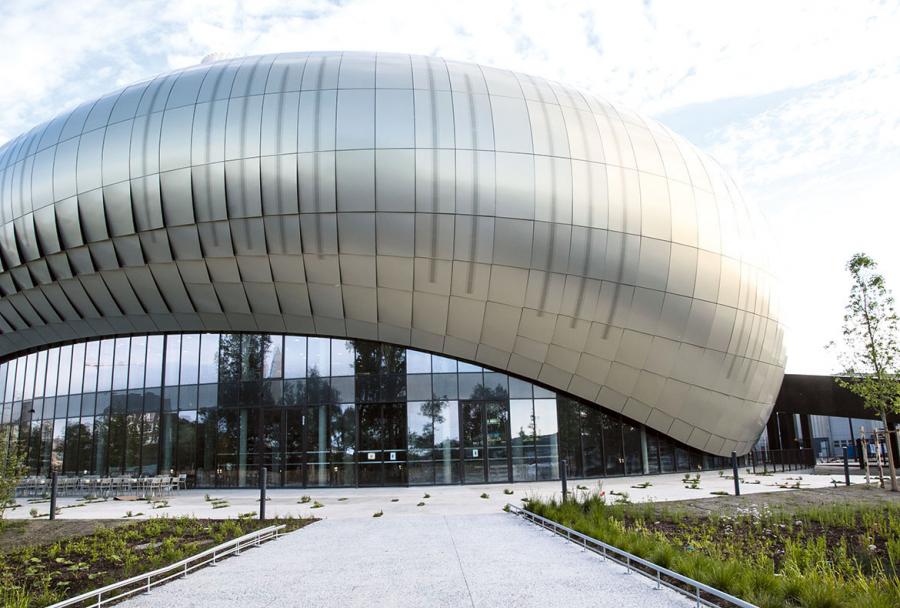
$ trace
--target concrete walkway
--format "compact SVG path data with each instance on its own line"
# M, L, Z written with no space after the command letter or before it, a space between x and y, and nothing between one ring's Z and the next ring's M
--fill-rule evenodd
M509 484L367 488L301 488L268 490L267 517L314 516L321 519L368 517L382 509L386 515L461 515L498 513L506 503L521 504L520 499L527 496L549 498L560 494L560 481ZM162 498L166 501L153 504L143 501L104 500L88 503L75 496L59 497L60 519L108 519L189 516L218 519L233 518L243 513L257 513L259 508L258 489L233 489L183 490ZM733 480L714 472L703 472L697 490L687 487L681 474L611 478L600 480L571 480L568 485L571 492L605 491L608 501L616 500L614 493L627 493L632 502L654 502L698 499L719 492L733 493ZM833 479L843 480L843 476L813 475L804 472L778 473L766 476L747 474L741 470L743 495L777 491L791 491L798 484L801 489L830 487ZM17 508L7 510L5 517L29 519L32 508L45 518L49 510L49 501L18 497ZM853 475L852 483L864 483L864 476ZM206 498L222 500L214 502Z
M650 580L587 552L508 513L483 515L435 515L355 518L324 520L211 567L137 597L121 605L131 608L205 607L212 606L250 608L273 606L335 607L374 606L409 607L553 607L694 606L692 602L668 589L657 590Z

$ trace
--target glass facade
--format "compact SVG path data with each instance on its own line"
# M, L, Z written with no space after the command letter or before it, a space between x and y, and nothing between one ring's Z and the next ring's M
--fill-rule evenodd
M187 474L197 487L256 487L262 466L268 468L268 485L296 487L416 485L558 480L563 459L571 478L661 473L723 467L724 459L691 449L614 412L477 365L401 347L367 341L266 334L182 334L109 339L64 346L16 358L0 365L3 440L12 441L26 456L30 475L50 473L114 475Z

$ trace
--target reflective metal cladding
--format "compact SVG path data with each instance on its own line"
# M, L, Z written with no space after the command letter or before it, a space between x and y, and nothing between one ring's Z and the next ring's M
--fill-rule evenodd
M514 373L601 405L715 455L747 452L767 420L781 381L785 362L766 227L719 166L663 126L583 92L541 78L438 58L389 54L311 53L258 56L207 64L172 72L90 101L0 147L0 356L59 342L113 335L192 331L300 333L377 340L432 351Z

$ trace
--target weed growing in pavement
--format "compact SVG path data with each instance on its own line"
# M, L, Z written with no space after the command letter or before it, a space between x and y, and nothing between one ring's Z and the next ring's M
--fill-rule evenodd
M314 501L311 507L309 508L313 509L316 509L324 507L324 505L318 501Z
M635 485L630 486L633 488L640 489L645 489L652 486L653 485L650 481L646 481Z
M425 506L426 503L424 502L419 502L418 504L417 502L417 507L420 507Z
M630 502L629 492L620 492L612 490L610 492L610 496L615 496L616 498L614 502L617 504L629 504Z
M514 494L514 491L510 489L506 488L502 492L506 495L510 495Z
M487 493L482 493L480 496L480 498L485 499L489 499L490 497L491 496Z
M298 501L298 504L305 504L310 502L311 501L311 497L307 495L303 495Z
M423 495L423 499L427 499L431 497L432 496L428 493L426 493Z
M383 510L379 510L373 514L373 517L378 518L383 516Z

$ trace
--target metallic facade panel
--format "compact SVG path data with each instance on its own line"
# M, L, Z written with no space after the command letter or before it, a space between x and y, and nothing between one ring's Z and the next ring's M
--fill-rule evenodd
M88 102L0 147L0 355L6 357L57 342L101 335L171 331L303 331L401 343L502 368L615 409L695 447L722 454L751 448L781 383L785 361L769 237L758 211L745 201L720 166L664 127L591 95L540 78L433 57L337 52L284 54L229 60L173 72Z

